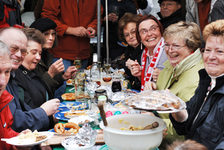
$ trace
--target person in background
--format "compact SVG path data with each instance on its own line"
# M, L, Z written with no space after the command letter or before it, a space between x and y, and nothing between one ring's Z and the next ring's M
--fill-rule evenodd
M141 17L138 15L130 13L125 13L121 18L119 21L118 25L118 29L119 35L120 40L125 42L129 45L125 48L124 57L122 68L124 68L126 73L128 77L127 78L130 82L132 90L133 89L140 90L141 84L138 78L133 76L132 76L130 71L125 65L125 63L128 59L136 61L134 60L137 60L140 64L142 49L141 51L140 45L136 38L136 25L139 20Z
M14 131L11 127L13 122L13 116L10 110L9 105L13 100L13 96L6 91L5 89L10 77L10 72L12 68L12 63L9 56L10 54L7 45L0 41L0 129L1 135L0 133L0 138L10 138L18 135L18 133ZM0 148L3 150L8 150L13 149L13 147L0 140Z
M201 44L200 35L200 30L198 25L192 22L188 23L182 21L177 23L173 24L166 28L163 35L165 42L164 48L167 55L168 59L164 64L165 68L161 71L158 77L156 84L152 82L146 85L146 89L160 90L164 90L168 89L169 91L177 96L187 103L194 94L196 88L197 88L199 81L198 71L204 67L201 55L200 48ZM166 122L168 131L167 132L168 134L163 141L161 146L165 146L165 144L171 144L175 139L179 139L184 138L178 136L175 131L173 127L169 118L168 114L160 114L159 116Z
M222 0L217 0L215 3L211 13L211 22L214 21L221 19L224 19L224 1Z
M15 80L15 70L17 70L22 63L27 53L27 38L23 31L19 29L11 27L10 28L6 28L1 30L0 33L0 40L4 42L9 48L10 54L10 58L12 61L12 71L10 75L10 79L8 83L6 88L8 92L12 95L13 95L14 99L9 105L12 114L14 119L12 126L13 130L20 132L24 130L24 129L37 130L48 130L49 128L49 124L50 124L48 116L49 114L49 116L53 114L57 111L59 104L60 101L58 100L57 99L45 102L42 106L37 108L33 109L21 99L20 98L21 95L18 94L19 90L20 90Z
M57 26L54 21L48 18L40 18L35 21L31 24L30 28L34 28L37 29L42 32L44 36L46 41L43 46L41 55L41 59L37 65L35 69L35 73L44 81L47 87L48 91L49 97L53 97L55 90L61 86L65 80L69 79L76 71L77 70L75 66L69 66L65 73L63 73L64 69L64 65L62 59L60 59L53 63L53 56L50 52L49 54L49 49L54 48L57 44L57 39L56 30L55 30Z
M163 29L167 28L170 25L176 23L180 21L185 21L185 13L184 15L182 11L181 0L160 0L158 1L160 5L160 13L159 11L158 15L160 18L160 20L159 20L163 26Z
M224 118L223 114L224 102L224 40L224 20L218 20L205 26L203 33L203 37L205 41L205 47L202 51L203 60L205 69L199 70L199 83L194 95L187 104L186 109L180 111L175 113L170 113L170 118L174 127L176 131L179 135L184 135L187 139L191 139L196 141L206 146L210 150L220 150L224 149L224 140L223 136L224 128L223 130Z
M194 22L200 26L201 32L202 32L206 24L207 25L211 20L211 13L214 7L213 7L215 3L218 0L186 0L186 21L189 22Z
M111 0L109 1L108 2L108 31L109 57L110 57L112 61L123 54L126 46L124 43L120 42L118 34L118 22L121 17L127 12L135 14L137 13L136 8L134 1L130 0ZM103 41L102 58L106 58L106 33L106 19L105 0L101 0L101 3L104 8L103 18L103 22L104 21L102 25L104 28L103 37Z
M22 28L23 25L22 25L20 9L20 1L18 0L1 0L0 3L0 28L8 27L12 26L20 28Z
M42 10L41 16L45 18L49 18L54 21L57 25L58 43L57 47L56 47L50 51L53 55L55 61L61 58L63 59L63 63L65 67L65 71L71 64L72 66L75 59L81 59L82 68L86 68L88 65L88 60L90 57L90 38L92 38L96 35L97 21L97 0L86 1L68 0L48 0L44 2ZM65 82L55 93L55 98L61 98L61 95L65 92L66 84Z
M164 40L162 36L163 32L163 29L161 24L154 16L150 15L148 16L143 16L139 21L137 24L137 28L136 35L138 42L144 45L145 47L142 53L141 60L141 64L138 63L137 60L133 61L134 60L129 60L126 62L126 66L130 69L132 75L139 78L141 81L141 90L143 91L147 83L148 82L152 80L156 81L160 72L164 67L163 64L167 59L166 52L165 54L164 47Z
M184 141L174 141L171 145L167 146L167 149L165 150L208 150L205 146L195 141L191 140L188 140Z
M27 104L33 109L35 109L43 106L44 105L49 105L48 107L52 107L46 102L52 101L55 101L58 109L59 103L58 99L53 99L53 94L51 98L45 84L45 83L34 71L38 63L41 59L42 46L43 46L45 42L45 38L44 36L39 30L31 28L25 28L23 29L26 35L28 40L27 45L27 54L24 58L23 62L15 72L15 80L17 84L19 89L18 94L20 97L21 101L22 101ZM47 130L53 127L54 123L52 111L50 108L48 108L46 112L47 116L49 116L50 125L49 126Z

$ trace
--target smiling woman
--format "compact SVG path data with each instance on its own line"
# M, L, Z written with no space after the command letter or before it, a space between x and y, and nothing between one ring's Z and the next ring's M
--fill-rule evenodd
M194 23L188 23L181 21L166 28L164 32L165 45L164 48L167 55L168 59L164 64L165 68L160 72L156 85L156 89L161 90L169 89L170 92L181 98L185 102L190 100L193 95L196 88L199 82L199 78L198 71L203 68L203 63L200 51L199 49L201 44L200 37L200 33L199 26ZM170 122L168 114L160 115L167 124L168 130L168 134L163 142L168 142L168 143L172 142L175 138L179 138L176 133L172 126L171 122Z
M142 80L141 81L141 90L143 91L147 82L149 82L152 80L156 81L160 70L164 68L163 64L167 59L165 52L163 48L164 44L164 40L162 37L163 29L161 24L154 16L150 15L149 16L145 16L140 19L137 24L136 39L137 37L138 42L144 45L145 47L142 53L141 60L141 65L135 61L131 62L129 62L129 68L131 71L132 75L137 77Z
M224 20L219 20L206 25L203 32L203 37L206 43L205 45L205 49L203 53L203 57L205 68L199 71L200 81L194 95L191 99L187 104L187 109L177 113L171 113L170 118L178 134L185 135L187 139L191 139L195 140L200 143L205 145L209 150L213 150L224 149L224 141L223 136L224 128L223 130L224 118L223 114L224 102L224 41Z

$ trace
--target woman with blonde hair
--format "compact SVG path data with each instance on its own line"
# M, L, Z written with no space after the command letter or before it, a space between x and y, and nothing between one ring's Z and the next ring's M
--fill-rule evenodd
M206 25L203 31L203 37L205 41L205 47L202 51L202 54L205 68L199 71L200 80L197 88L194 95L187 104L187 108L179 112L173 113L169 116L172 122L174 127L179 135L184 135L187 139L191 139L196 141L206 146L210 150L215 150L224 149L224 135L223 137L224 130L223 126L224 122L224 115L223 117L224 109L224 47L224 20L219 20Z
M148 84L147 89L162 90L169 89L170 92L181 98L185 102L189 101L194 94L195 90L197 87L199 82L199 78L198 71L203 68L203 63L200 50L201 43L200 38L200 30L198 25L194 23L187 23L182 21L177 23L173 24L166 28L163 35L165 42L164 48L167 55L168 59L164 64L165 67L160 73L156 84L152 82ZM173 127L169 118L168 114L160 114L160 117L167 123L168 134L163 142L169 144L177 138L184 138L182 137L178 137Z

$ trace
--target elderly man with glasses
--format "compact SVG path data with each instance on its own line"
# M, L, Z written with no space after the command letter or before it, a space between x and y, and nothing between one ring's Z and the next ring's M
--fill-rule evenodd
M159 18L160 16L160 21L163 26L164 29L168 27L170 25L176 23L180 21L185 21L185 15L182 10L181 1L182 0L160 0L158 1L160 5L160 12L158 14Z

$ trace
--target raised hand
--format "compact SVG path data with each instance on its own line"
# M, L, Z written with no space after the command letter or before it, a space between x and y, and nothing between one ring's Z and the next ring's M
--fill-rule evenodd
M69 66L68 68L63 75L63 78L66 80L71 79L74 75L75 77L76 71L77 73L77 68L74 66Z
M58 99L52 99L50 100L49 100L40 106L46 113L48 117L49 116L50 116L54 114L54 112L55 114L60 104L60 100Z
M63 59L61 58L55 62L49 67L48 72L48 73L52 78L56 75L64 71L64 68Z

